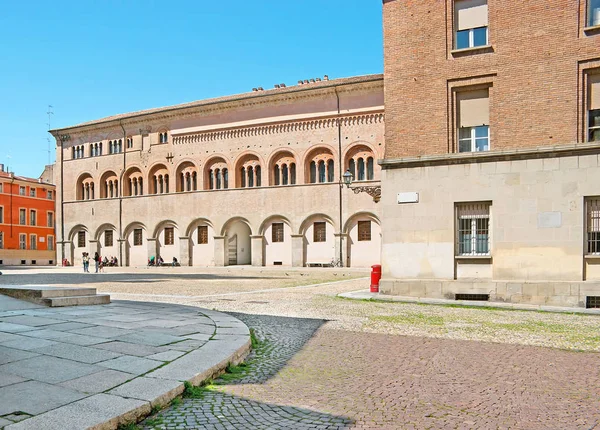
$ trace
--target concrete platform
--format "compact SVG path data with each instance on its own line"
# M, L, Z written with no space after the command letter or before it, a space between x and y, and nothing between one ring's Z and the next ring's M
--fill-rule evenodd
M106 305L51 308L0 295L0 428L13 430L30 429L116 429L119 425L138 420L148 414L153 407L165 405L184 390L183 381L198 383L222 373L229 363L238 364L249 351L251 342L248 330L240 321L226 314L194 307L155 303L117 301ZM65 297L55 290L43 288L38 293Z
M106 304L110 303L110 296L107 294L96 294L96 288L64 287L36 286L10 286L6 285L0 287L0 294L26 301L51 307L56 307Z

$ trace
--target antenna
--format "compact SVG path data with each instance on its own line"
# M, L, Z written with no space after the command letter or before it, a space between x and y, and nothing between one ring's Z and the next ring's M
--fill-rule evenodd
M51 128L51 115L54 115L53 109L53 105L48 105L48 112L47 110L48 120L47 124L48 128L48 132ZM48 135L46 139L47 141L48 163L49 166L51 163L51 140L49 136Z

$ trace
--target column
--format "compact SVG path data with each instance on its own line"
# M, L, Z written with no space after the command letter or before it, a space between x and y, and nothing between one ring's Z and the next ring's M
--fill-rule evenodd
M341 255L342 267L348 267L348 256L347 258L348 252L347 246L348 240L348 233L335 233L335 259L340 258L340 247L341 245L342 257Z
M292 242L292 267L304 267L304 235L297 235L291 234Z
M264 266L264 235L250 235L251 241L251 262L252 266Z
M214 258L215 266L225 266L225 242L226 236L214 236Z
M179 253L180 257L179 261L182 266L191 266L190 256L190 252L189 252L191 244L190 241L191 237L185 236L183 237L179 237L180 251Z
M118 266L125 266L124 254L123 250L126 242L126 239L117 239L119 246L119 259Z

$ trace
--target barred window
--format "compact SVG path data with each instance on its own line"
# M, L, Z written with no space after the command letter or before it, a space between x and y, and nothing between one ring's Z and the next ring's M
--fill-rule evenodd
M199 226L198 229L198 244L208 244L208 227L206 226Z
M586 198L586 222L587 244L587 254L600 254L600 197Z
M54 227L54 213L52 212L47 212L47 227Z
M36 250L37 248L37 235L32 234L31 236L30 234L30 249L32 250Z
M470 255L474 256L479 255L489 255L490 251L489 224L490 203L476 202L472 203L456 204L456 210L457 218L456 222L457 230L456 234L457 246L457 255Z
M19 212L19 224L22 225L26 225L26 209L20 209Z
M173 245L174 243L174 228L172 227L168 227L166 228L165 229L165 245Z
M326 240L326 222L315 222L313 226L313 242L325 242Z
M283 223L273 223L272 226L272 241L273 243L278 242L284 242L284 227Z
M358 221L358 241L371 241L371 221Z
M37 214L35 210L30 210L30 225L32 226L36 226L37 222Z
M19 249L24 250L26 249L26 234L20 234L19 237Z
M134 233L133 244L135 246L141 246L143 241L142 238L142 229L134 229Z
M85 231L82 231L78 232L78 247L81 248L85 247L86 242L86 238Z
M107 230L105 231L104 240L104 246L107 247L112 247L113 245L113 231L111 230Z
M54 250L54 236L50 235L48 236L47 237L47 249L51 251Z

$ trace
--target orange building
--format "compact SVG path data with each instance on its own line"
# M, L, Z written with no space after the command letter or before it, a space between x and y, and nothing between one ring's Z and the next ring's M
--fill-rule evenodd
M55 186L49 183L49 179L36 179L17 176L4 170L4 166L0 163L0 265L56 265L55 236Z

